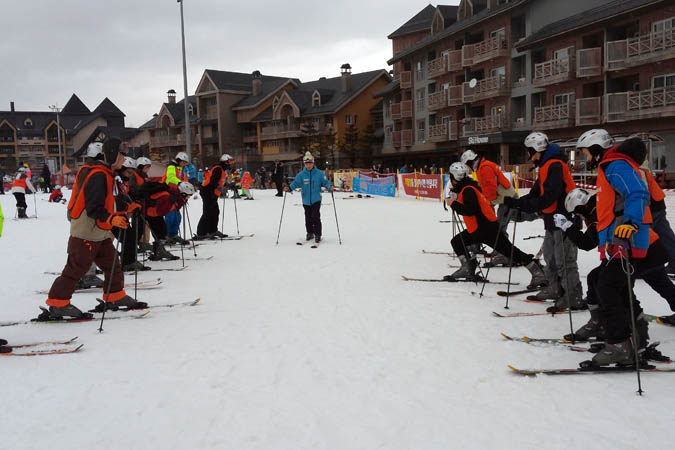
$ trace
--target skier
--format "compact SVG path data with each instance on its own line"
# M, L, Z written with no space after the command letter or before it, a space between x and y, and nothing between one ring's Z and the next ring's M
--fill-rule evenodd
M165 173L161 180L162 183L175 186L182 182L187 182L187 178L182 169L189 164L189 158L185 152L179 152L176 156L174 160L170 162L166 169ZM179 236L179 229L181 221L180 210L172 210L165 218L167 225L169 239L166 241L170 244L177 244L188 245L190 242L184 239Z
M61 274L54 282L49 292L46 302L49 307L38 316L38 320L60 319L65 317L78 318L92 317L90 313L84 313L70 302L78 280L83 276L94 262L104 270L106 286L110 286L110 292L103 295L103 301L116 307L139 308L147 307L146 303L138 301L127 295L124 289L124 275L121 269L115 248L112 243L112 228L126 229L128 225L126 215L115 211L115 202L113 194L113 172L122 166L125 154L119 150L119 140L110 139L103 143L92 143L87 147L85 164L78 170L70 201L68 205L68 217L70 221L70 236L68 244L68 260Z
M328 189L332 192L333 188L330 182L326 177L323 172L314 166L314 158L310 152L306 152L303 158L304 168L295 178L293 182L288 186L283 187L285 191L293 190L299 187L301 188L303 206L305 214L306 237L306 241L314 239L317 244L321 241L322 233L322 226L320 217L321 197L321 188L322 186Z
M466 165L460 162L456 162L451 165L449 170L451 183L446 187L446 202L456 213L463 216L466 229L453 237L451 241L451 245L461 261L461 267L452 274L444 277L446 281L465 280L472 280L477 281L481 278L475 274L477 263L476 258L472 257L467 247L473 244L483 243L489 246L496 246L495 250L502 254L513 255L513 259L526 267L532 276L529 287L536 287L546 283L546 279L542 268L531 254L526 254L512 244L498 223L497 217L487 199L481 192L477 183L468 176Z
M13 194L16 200L16 204L18 217L19 219L28 218L26 213L27 205L25 199L26 189L30 189L31 193L35 194L36 190L27 174L28 169L21 167L18 170L12 185L11 193Z
M278 193L274 196L280 197L283 195L282 192L284 180L284 168L282 164L279 160L276 159L272 177L275 184Z
M65 199L63 199L63 194L61 190L61 186L59 185L55 185L51 190L50 196L49 198L49 202L54 202L54 203L63 201L65 204Z
M147 199L139 194L139 190L148 177L148 173L153 161L146 157L139 157L136 161L136 169L130 174L128 182L128 190L131 197L144 206ZM146 240L145 235L146 223L142 211L137 211L132 217L132 227L136 233L136 241L138 245L137 251L150 251L153 249Z
M220 209L218 203L218 198L222 195L225 188L225 183L230 171L232 158L229 154L223 154L220 158L218 164L213 166L204 174L204 179L200 191L203 202L203 211L197 227L197 235L193 238L197 240L221 238L228 236L218 231L218 223L220 215Z
M595 144L589 131L579 139L577 145L585 154L591 168L598 168L598 192L597 203L599 248L602 260L597 277L596 294L599 299L599 319L606 333L606 346L593 359L593 363L600 366L613 364L628 365L633 363L634 356L631 336L639 349L645 348L648 340L648 325L641 316L642 312L639 302L632 293L633 286L628 285L625 270L630 270L631 264L639 274L666 263L667 255L656 246L649 251L658 238L651 228L651 214L648 208L650 193L640 167L646 157L647 148L640 138L631 138L607 150L601 145ZM633 319L630 315L629 295L633 298L633 311L635 315L635 330L631 329Z
M245 194L245 200L254 200L254 199L251 192L251 187L253 183L253 179L248 171L247 171L243 174L241 182L242 186L242 192L244 196Z
M124 161L115 179L115 197L116 207L118 211L125 211L130 218L136 215L135 211L139 210L142 206L140 202L134 202L129 194L130 184L130 179L134 177L135 172L137 165L134 159L127 156ZM122 265L124 272L135 271L146 271L152 269L137 261L137 250L136 241L139 230L137 229L138 221L134 220L122 235L122 230L116 229L112 231L116 237L122 244L121 257Z
M52 192L51 177L51 173L48 166L45 161L41 173L41 177L43 180L43 187L44 191L50 193Z
M539 176L529 194L518 199L506 197L503 202L508 207L518 209L527 213L541 212L544 220L545 234L543 245L543 256L546 263L545 271L549 285L532 297L538 300L556 299L555 305L546 309L549 312L559 312L568 308L579 309L583 308L582 297L582 287L579 277L577 259L578 248L569 240L564 238L562 231L555 227L553 217L555 213L567 214L564 205L567 194L576 187L567 164L565 155L558 145L550 144L546 135L539 132L534 132L526 137L525 144L530 158L539 169Z

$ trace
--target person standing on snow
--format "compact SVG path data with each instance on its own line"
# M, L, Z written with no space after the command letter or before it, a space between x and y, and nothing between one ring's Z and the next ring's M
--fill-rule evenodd
M0 339L0 353L8 353L12 352L12 348L9 346L7 346L8 342L4 339ZM0 205L0 238L2 235L2 233L4 221L4 216L2 210L1 203Z
M305 214L306 241L314 239L317 244L321 241L322 233L322 226L320 217L321 197L321 187L324 187L332 192L333 188L330 182L322 171L316 168L314 164L314 158L310 152L306 152L303 158L304 168L295 178L292 183L284 188L285 191L293 190L299 187L301 188L303 206Z
M282 164L279 160L276 159L272 177L275 184L278 193L274 196L280 197L283 195L282 192L284 180L284 168Z
M200 194L203 201L203 211L196 230L195 240L223 238L228 236L218 231L218 223L220 215L220 210L218 202L219 197L224 193L226 181L228 177L233 159L229 154L223 154L220 158L218 164L213 166L204 174L204 178L200 190Z
M27 207L25 199L26 189L30 189L31 193L35 194L36 190L34 186L33 186L27 173L29 171L24 167L20 167L18 170L12 185L11 193L15 196L18 218L22 219L28 217L26 213Z
M103 295L103 299L109 306L133 308L141 308L148 307L146 303L138 301L127 295L124 289L124 276L115 247L112 242L113 235L110 231L114 228L126 229L128 225L126 214L115 211L115 199L113 194L114 172L122 167L125 154L119 150L119 140L110 139L104 143L92 143L87 147L85 164L78 170L68 206L68 218L70 222L70 237L68 243L68 260L61 274L52 284L46 302L50 307L38 316L38 320L45 320L67 318L91 318L91 314L83 312L70 302L77 283L90 268L93 261L104 271L106 286L110 286L110 292Z
M559 312L567 309L568 305L573 309L583 309L582 296L582 288L579 276L577 260L578 248L569 239L565 239L562 231L555 226L553 217L555 213L567 215L564 204L567 194L576 187L567 163L567 159L562 149L556 144L550 144L546 135L539 132L534 132L526 137L525 143L530 159L539 169L539 176L529 194L517 199L505 196L504 204L510 208L514 208L527 213L541 212L544 220L545 234L543 245L543 256L546 263L545 271L547 276L548 286L532 297L538 300L556 299L555 305L546 309L549 312Z
M455 162L450 167L450 182L446 188L446 202L456 213L463 216L466 229L452 238L451 242L454 252L458 255L461 262L461 269L443 278L448 281L467 280L479 281L479 277L475 273L477 262L475 258L471 256L467 247L481 243L491 246L496 245L495 250L502 254L513 254L513 260L527 267L532 276L530 286L535 287L545 283L545 275L541 267L531 254L526 254L516 247L509 241L508 237L500 227L496 216L488 200L481 192L477 183L467 176L466 165L460 162Z
M165 173L160 182L176 187L182 182L186 182L187 178L182 169L190 163L186 152L179 152L176 156L174 160L170 162L166 169ZM177 244L188 245L189 241L179 236L179 231L181 220L180 210L172 210L165 217L168 233L167 244Z

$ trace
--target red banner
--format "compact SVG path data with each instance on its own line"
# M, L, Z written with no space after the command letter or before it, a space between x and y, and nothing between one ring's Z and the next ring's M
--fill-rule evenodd
M417 196L426 198L441 199L441 175L412 174L401 174L402 186L404 191L407 196Z

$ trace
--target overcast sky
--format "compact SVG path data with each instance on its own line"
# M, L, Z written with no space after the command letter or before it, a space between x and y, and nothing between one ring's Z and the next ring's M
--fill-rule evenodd
M63 106L73 92L92 110L107 96L127 115L126 126L139 126L151 117L166 100L166 90L173 88L183 97L179 4L174 0L3 0L0 21L3 37L0 41L1 70L0 110L9 110L9 101L14 101L17 110L45 110L54 103ZM193 93L205 68L249 73L258 69L264 74L299 78L303 81L339 75L340 65L349 62L355 72L387 68L386 61L391 55L391 41L385 37L429 4L424 0L342 0L336 1L266 0L185 0L184 8L189 95ZM449 0L442 4L457 4L459 0Z

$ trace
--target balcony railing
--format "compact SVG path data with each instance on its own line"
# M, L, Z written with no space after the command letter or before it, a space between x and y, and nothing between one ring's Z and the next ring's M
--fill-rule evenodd
M412 72L410 71L402 71L404 72L400 72L400 88L403 89L407 89L412 87Z
M429 128L429 133L428 140L432 142L442 142L452 140L457 140L457 121L452 121L450 122L445 122L441 124L433 125Z
M394 147L400 147L401 145L401 131L393 131L392 134L392 143Z
M428 107L429 111L434 111L448 106L448 89L443 89L439 91L428 95Z
M596 125L602 123L602 97L593 97L589 98L576 99L576 126Z
M207 107L202 117L202 119L207 120L218 119L218 111L217 107L211 106L212 107Z
M574 59L570 57L564 57L550 60L542 63L535 64L535 69L533 83L534 87L541 87L566 81L570 80L573 76L574 72Z
M408 129L406 130L401 130L401 142L402 146L408 147L412 146L413 142L413 131L412 129Z
M510 89L507 85L505 75L496 75L491 77L479 80L474 88L471 88L468 82L465 82L463 86L463 99L465 103L469 103L488 98L509 95Z
M553 105L541 107L536 107L534 111L534 129L566 128L574 126L576 117L575 116L575 103L567 103L565 104Z
M668 29L660 31L648 33L635 37L617 41L611 41L606 43L606 70L617 70L665 60L675 57L675 29Z
M301 133L299 126L295 125L287 126L289 125L282 125L278 126L271 126L263 127L261 131L261 137L268 139L277 139L295 137L299 137Z
M616 122L639 119L643 119L661 117L670 117L675 116L675 87L659 88L642 91L636 91L608 94L605 97L605 102L606 120L609 122Z
M474 44L465 45L462 49L462 65L466 67L499 57L508 56L510 53L505 36L501 35L498 35Z
M430 79L437 77L446 73L447 71L447 59L444 55L437 58L428 62L427 63L427 72Z
M453 72L462 70L463 64L462 66L463 61L462 56L462 49L458 50L453 50L448 52L447 59L447 72Z
M175 135L160 135L151 137L151 141L152 145L157 146L172 146L185 145L186 141L185 134L179 134ZM193 144L199 139L199 135L191 134L191 144Z
M506 116L503 112L502 114L496 114L487 116L468 119L468 123L465 124L463 128L463 136L467 136L500 132L504 130L510 129L510 123L506 120Z
M590 48L588 49L582 49L577 51L576 56L576 77L588 77L597 76L602 74L602 48Z
M401 117L404 118L411 118L412 116L412 100L405 100L400 103L401 107Z
M401 104L399 103L391 103L390 115L393 120L400 120L401 118Z
M463 104L463 85L457 85L455 86L450 86L448 90L448 106L458 106Z

